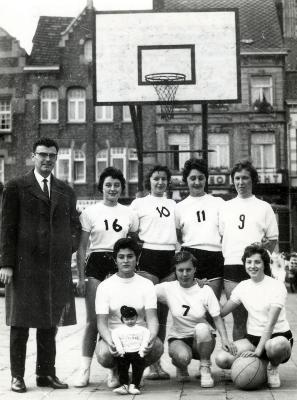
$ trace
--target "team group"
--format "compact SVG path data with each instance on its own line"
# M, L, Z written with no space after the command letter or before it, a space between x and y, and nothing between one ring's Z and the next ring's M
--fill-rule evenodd
M140 384L144 369L149 366L148 379L169 379L168 373L161 368L160 360L167 336L169 354L176 369L176 380L185 381L189 380L188 367L192 359L200 359L201 387L214 387L210 359L215 347L215 330L220 334L222 348L215 355L217 366L230 369L236 357L259 357L267 362L268 387L280 387L278 366L290 358L293 339L285 312L286 289L283 283L271 277L269 252L274 251L278 238L277 220L271 206L253 195L253 188L258 182L257 171L250 162L239 162L232 168L231 177L238 196L228 201L205 193L208 171L203 160L193 158L186 161L183 170L183 180L188 186L189 196L177 204L166 196L172 174L167 167L158 165L152 168L146 176L145 185L149 195L134 200L129 207L121 205L118 201L125 188L125 180L121 171L111 167L106 168L99 177L98 188L104 200L86 208L79 217L81 232L75 210L75 196L71 189L52 175L58 151L57 142L44 138L34 144L32 156L35 167L30 173L7 184L3 196L0 278L7 286L6 304L7 324L11 326L11 354L12 390L20 392L27 390L24 382L25 360L26 342L29 327L37 327L37 385L58 388L68 388L54 375L56 326L74 323L73 300L68 289L69 274L66 265L72 250L77 249L77 263L79 271L78 291L85 296L87 322L83 337L81 365L75 387L88 386L93 353L101 365L108 369L107 385L117 394L140 394ZM233 313L233 341L228 339L223 316ZM23 231L22 225L34 212L37 232ZM219 302L223 288L228 300L223 306ZM172 315L172 322L167 330L168 309ZM26 265L33 256L35 268ZM130 381L128 371L132 364L132 377ZM136 238L143 242L140 250ZM49 345L47 353L43 349L44 344ZM32 307L34 296L37 303Z

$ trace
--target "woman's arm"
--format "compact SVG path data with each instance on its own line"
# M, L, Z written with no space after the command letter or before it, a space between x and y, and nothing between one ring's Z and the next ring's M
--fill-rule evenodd
M270 311L269 309L268 320L266 326L265 326L259 342L254 352L248 352L241 354L244 356L253 356L260 357L262 354L264 350L266 342L270 339L275 325L278 319L281 309L280 307L275 306L271 306Z
M220 313L221 317L225 317L227 315L239 306L239 304L234 302L235 301L229 300L222 306L221 304L221 311Z
M112 338L111 333L108 326L108 314L97 314L97 326L99 334L104 341L106 342L109 347L111 354L115 356L119 355L119 353L118 353L115 345Z
M150 337L148 345L144 351L145 354L149 352L153 346L155 341L156 340L159 328L159 324L157 316L157 312L156 309L147 309L145 310L145 314L147 325L147 327L150 333Z
M218 317L213 317L213 320L215 324L216 328L220 334L222 345L223 350L224 350L230 353L235 356L237 352L237 349L233 342L231 342L229 341L225 325L224 321L221 316L216 316Z
M84 296L85 292L85 267L86 253L89 240L90 233L85 231L82 231L81 233L79 245L77 252L76 258L77 260L77 266L79 279L77 288L78 292L81 296Z

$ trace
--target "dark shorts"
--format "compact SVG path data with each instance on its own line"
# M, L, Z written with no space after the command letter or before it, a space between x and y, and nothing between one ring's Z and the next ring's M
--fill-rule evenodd
M238 283L242 281L250 278L248 274L246 273L245 268L242 264L238 264L240 265L224 265L224 273L223 275L224 279L229 280L234 282L238 282Z
M186 338L169 338L168 340L168 344L169 344L174 341L177 340L181 341L187 345L192 349L193 345L193 343L194 337L188 337Z
M154 250L143 248L139 260L138 269L141 271L145 271L157 277L160 281L170 275L171 271L171 261L175 253L174 249L171 251L163 250Z
M113 252L92 252L87 259L85 269L85 273L86 277L91 277L96 279L102 281L107 277L117 272L117 269L115 261L113 257Z
M182 247L182 250L188 251L196 258L198 262L198 266L196 272L196 277L199 279L207 278L208 279L222 278L224 271L224 259L221 251L216 252L204 250L187 247Z
M272 334L271 338L272 338L280 336L287 338L290 343L291 347L293 346L293 338L292 333L289 329L289 331L276 333ZM246 337L256 348L261 338L260 336L256 336L248 334L246 334ZM265 349L260 357L266 360L268 360L268 358ZM286 363L289 360L290 356L289 358L283 361L282 363Z

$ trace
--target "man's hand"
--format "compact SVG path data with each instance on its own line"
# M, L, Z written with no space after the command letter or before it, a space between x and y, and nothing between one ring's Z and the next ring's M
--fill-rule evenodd
M8 284L12 282L13 273L13 269L10 267L2 267L0 270L0 281L4 283L4 284Z

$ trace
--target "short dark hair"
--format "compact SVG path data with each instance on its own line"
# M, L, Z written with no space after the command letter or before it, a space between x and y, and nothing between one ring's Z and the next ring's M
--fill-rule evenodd
M245 248L244 253L242 257L242 261L245 266L246 259L250 257L255 254L259 254L260 255L264 265L264 274L270 276L271 276L270 259L270 257L268 251L259 243L253 243Z
M106 167L100 175L98 185L98 189L102 194L103 190L103 186L104 180L108 177L112 177L113 179L117 179L120 181L122 190L123 192L125 189L126 182L124 177L122 171L113 167Z
M199 171L205 175L206 181L208 178L208 168L206 163L205 160L201 159L193 158L191 158L185 162L184 167L182 171L182 179L185 183L187 182L187 178L192 170L195 169Z
M33 144L33 153L35 153L37 147L40 146L51 147L55 147L58 154L59 148L59 147L56 141L47 137L43 137L39 139Z
M167 176L168 186L171 182L171 173L168 167L167 166L157 165L155 166L149 170L145 177L144 184L145 188L150 191L151 190L151 186L150 179L154 172L165 172Z
M114 254L115 259L116 258L118 253L121 249L128 249L132 250L135 254L136 258L137 256L137 259L140 253L140 248L138 244L134 239L130 238L121 238L115 242L113 250Z
M138 316L137 310L133 307L130 307L125 305L120 308L121 315L121 319L124 318L131 318L135 316Z
M172 272L175 272L175 269L178 264L188 261L192 261L193 266L196 270L197 269L198 263L197 259L188 251L187 250L183 250L176 253L175 254L171 260L171 268Z
M258 183L259 179L258 173L256 169L252 164L250 161L246 160L242 161L240 161L235 164L231 171L231 176L233 184L234 182L234 176L236 172L241 172L239 171L245 170L249 171L252 180L252 184L254 185Z

